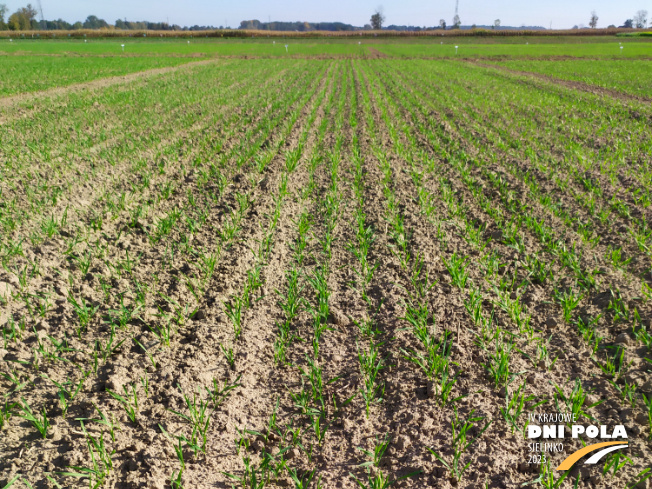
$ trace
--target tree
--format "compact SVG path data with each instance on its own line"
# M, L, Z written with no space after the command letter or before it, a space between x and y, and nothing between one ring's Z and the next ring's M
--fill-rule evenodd
M374 30L381 30L383 24L385 20L385 15L384 17L382 9L380 6L371 17L370 21L371 25Z
M454 17L453 22L453 29L459 29L461 25L461 21L459 15L456 14Z
M0 30L6 30L7 26L5 22L5 16L8 11L8 7L4 4L0 4Z
M83 24L84 29L95 29L104 28L108 27L108 23L105 20L101 19L94 15L89 15Z
M499 28L501 24L501 20L500 19L496 19L493 24L493 29L495 29Z
M440 19L439 24L440 28L444 30L446 30L447 24L445 20L444 19Z
M648 14L647 10L639 10L636 14L633 19L634 24L636 28L645 28L647 24L647 18Z
M27 6L19 9L9 17L8 24L10 30L29 30L38 28L38 22L35 20L37 13L36 9L29 3Z
M633 28L633 19L627 19L624 23L623 28Z
M593 29L595 29L597 27L598 21L598 16L595 10L591 12L591 18L590 16L589 26Z

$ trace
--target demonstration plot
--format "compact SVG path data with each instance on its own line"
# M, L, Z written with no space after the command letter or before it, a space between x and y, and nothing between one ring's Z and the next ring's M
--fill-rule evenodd
M475 61L375 58L371 59L210 59L95 85L0 102L0 329L0 432L0 483L40 487L374 487L516 487L535 480L531 487L633 487L648 475L652 429L652 349L651 202L652 107L645 101L592 92ZM581 460L566 471L554 470L586 444L617 442L594 466ZM395 45L376 45L377 52L391 52ZM513 66L534 73L537 63Z

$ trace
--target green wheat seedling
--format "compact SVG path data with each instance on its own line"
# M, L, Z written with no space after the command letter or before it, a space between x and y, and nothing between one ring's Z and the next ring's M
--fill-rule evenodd
M552 275L551 266L540 260L538 255L527 255L526 253L524 267L528 272L528 279L535 284L544 284Z
M161 424L158 424L159 428L164 435L169 440L173 443L173 447L174 449L180 464L180 473L182 473L185 469L184 453L183 452L182 437L175 437L177 440L176 444L172 439L172 437L165 429Z
M416 293L417 298L423 300L430 291L438 282L437 280L430 280L429 274L425 266L423 258L421 254L417 253L414 262L410 279L413 289Z
M430 340L431 334L429 326L429 318L433 319L428 309L428 305L426 301L419 303L415 303L412 299L408 302L404 302L404 306L406 311L405 316L400 318L412 326L414 333L421 342L425 344Z
M603 362L598 361L599 368L608 376L615 378L621 374L625 365L625 349L621 346L607 346L603 348L607 351L605 361ZM607 353L611 350L611 354Z
M632 460L623 453L617 452L618 453L609 454L605 459L605 464L603 468L603 475L608 474L611 470L611 477L615 476L617 472L627 464L634 465Z
M398 258L402 269L407 270L411 255L409 249L409 243L411 239L411 236L404 226L404 218L400 214L398 210L398 205L393 199L387 201L388 210L390 214L388 220L391 226L389 233L394 243L390 249L394 255Z
M250 302L249 302L251 294L254 293L264 285L264 281L261 277L262 269L262 264L258 264L251 269L247 271L247 281L245 286L246 296L246 307L250 307Z
M277 290L276 292L281 298L278 303L284 313L287 322L292 322L297 315L305 308L306 300L300 296L303 289L299 284L299 271L294 268L286 271L287 285L288 283L287 291L284 295Z
M246 429L240 430L236 425L235 429L236 429L237 436L235 440L237 446L236 450L239 456L241 450L244 448L245 451L249 450L250 443L250 439L246 435L247 431Z
M104 346L99 339L95 343L97 352L101 353L103 361L106 362L122 345L126 340L126 338L115 344L114 345L115 333L112 327L111 333Z
M147 356L154 369L157 369L157 364L156 360L153 355L139 340L134 337L132 339L140 348Z
M639 326L638 328L634 327L633 332L637 340L647 347L648 351L652 348L652 335L646 330L644 326Z
M511 394L507 393L505 401L506 401L506 408L500 408L501 413L506 421L511 427L511 432L519 429L519 420L521 416L525 411L526 407L529 411L533 411L537 407L545 403L545 400L540 401L529 406L526 406L537 398L533 394L527 395L523 392L528 382L524 381L515 392ZM524 437L529 423L527 421L522 431Z
M19 405L21 409L22 413L19 413L18 416L22 417L28 421L37 429L40 434L42 438L46 438L50 424L47 415L45 408L42 408L40 415L34 413L24 398L21 398L21 402Z
M557 409L561 409L560 401L564 403L567 410L579 419L583 416L589 419L594 420L595 419L584 410L597 406L604 401L600 401L586 406L586 394L579 379L576 379L575 383L571 392L567 397L559 386L555 385L554 403Z
M294 226L297 228L298 236L296 243L290 244L290 248L293 252L294 256L294 260L298 266L302 266L305 255L305 251L308 245L308 232L313 224L312 216L308 212L303 212L297 221L293 221Z
M488 371L496 386L503 386L507 384L510 378L510 364L509 366L512 345L510 344L501 343L496 347L496 351L491 355L489 364L482 364Z
M241 228L240 223L240 219L234 212L224 223L220 234L225 247L229 248Z
M388 449L391 442L391 438L388 433L380 439L376 436L375 440L376 440L373 450L366 450L358 446L357 449L365 454L370 459L359 466L364 467L369 471L372 467L379 467L382 458L387 449Z
M382 402L385 390L384 383L377 377L382 369L386 368L384 364L385 359L380 356L379 348L384 343L376 343L370 342L368 350L362 349L358 346L358 356L361 372L363 379L363 385L360 391L365 403L367 417L369 417L370 409L371 404Z
M288 472L290 477L294 483L296 489L309 489L314 478L315 470L305 472L301 474L295 469L289 467ZM317 482L318 487L321 485Z
M555 289L554 296L557 302L562 306L564 318L566 322L570 323L572 319L572 312L576 309L583 298L580 294L576 294L571 290L561 292Z
M10 403L4 400L4 404L0 404L0 430L4 429L4 426L11 418L14 413L14 408L19 404L15 403Z
M328 329L328 320L330 311L329 302L330 292L327 283L327 272L325 267L317 267L312 274L307 277L308 282L312 287L316 294L316 306L310 307L313 318L314 339L313 344L315 352L315 357L318 353L318 343L322 333Z
M489 427L492 421L490 421L477 431L477 435L469 439L470 431L477 423L484 421L483 417L473 416L475 409L470 412L467 419L463 420L459 415L457 408L454 408L454 415L451 421L452 436L451 441L453 452L452 460L447 462L436 452L427 446L427 449L448 469L452 479L459 482L472 462L470 459L464 466L461 459L463 454L467 451L469 447L479 439Z
M242 332L242 315L246 307L246 303L248 299L244 296L239 296L232 296L229 302L224 304L224 312L231 322L234 330L234 339L237 340Z
M637 487L642 487L638 484L642 484L651 477L652 477L651 468L644 469L635 476L636 478L634 482L627 485L627 489L633 489Z
M125 329L130 322L136 319L140 319L138 312L144 307L140 305L129 307L124 304L124 294L120 294L120 306L116 309L109 310L108 313L112 322L116 322L120 329Z
M536 346L537 348L535 357L533 358L529 355L523 351L519 350L518 351L528 358L532 363L535 368L540 366L542 363L547 370L551 370L559 357L555 357L551 362L550 359L550 353L549 348L552 335L550 337L546 340L539 338L536 339Z
M614 291L610 290L612 297L610 300L607 310L612 312L615 323L622 321L623 322L629 322L631 317L631 312L626 302L623 298L621 292L618 290Z
M241 487L249 489L262 489L269 483L270 477L268 463L269 465L269 459L264 459L260 466L257 467L252 464L250 457L246 456L243 458L244 470L241 476L236 475L226 472L222 472L222 474L238 482Z
M276 323L278 330L278 334L273 346L274 350L274 360L277 365L284 364L287 362L287 346L291 339L290 326L290 322L286 320L286 321Z
M76 262L83 277L88 274L89 270L92 265L94 257L91 250L88 250L87 252L76 257L74 259Z
M189 422L192 428L191 438L188 444L192 447L197 447L202 453L206 454L207 435L210 422L210 414L208 410L208 401L204 401L198 394L194 393L192 398L183 392L180 386L178 387L183 396L189 415L184 414L173 410L169 411L176 414Z
M524 486L534 484L539 484L546 489L558 489L571 472L569 471L564 472L559 478L555 480L556 471L550 466L550 458L546 457L546 463L542 463L540 466L540 473L539 477L529 482L522 484Z
M323 370L323 367L319 366L316 360L314 360L306 354L306 361L309 368L306 369L299 367L299 369L302 375L308 382L311 388L312 400L316 403L322 406L325 405L324 396L324 382L322 374Z
M16 322L13 317L9 316L5 325L3 326L2 331L4 344L4 348L7 349L10 341L13 341L16 345L20 341L22 341L22 336L23 330Z
M645 407L647 411L648 425L649 431L648 435L648 439L652 439L652 394L646 395L642 393L642 399Z
M138 396L135 384L129 384L130 389L128 389L126 385L123 385L123 390L124 396L107 389L106 391L123 406L128 417L132 423L136 423L136 419L138 411Z
M432 380L442 375L447 368L449 361L447 354L447 345L445 340L440 343L430 339L426 349L426 356L414 350L405 350L401 348L401 352L404 358L410 362L420 367L424 372L428 379Z
M633 409L635 408L637 401L637 385L633 380L631 383L624 379L622 386L617 383L613 381L609 381L620 394L623 402L627 403Z
M100 417L99 419L85 418L75 418L75 420L80 421L89 421L96 422L106 427L108 430L112 440L115 444L116 439L115 435L115 431L120 430L118 422L117 424L112 414L110 419L101 411L95 403L92 403L95 409L98 413Z
M94 307L86 301L82 296L78 302L72 295L68 295L68 302L72 305L74 310L78 317L80 323L80 327L76 332L81 340L81 335L87 328L90 322L99 310L99 305Z
M62 408L62 416L65 418L71 401L73 401L82 388L85 378L82 377L75 385L70 379L62 383L59 383L52 379L49 379L57 386L58 390L57 394ZM47 376L43 375L47 380ZM67 387L71 385L71 389Z
M183 489L183 469L178 470L180 471L174 471L170 478L170 485L171 489Z
M377 470L375 474L369 474L368 477L367 482L362 481L353 474L349 472L349 476L354 479L354 480L358 486L363 489L386 489L398 482L418 474L422 471L416 471L407 475L399 477L399 478L392 480L380 470Z
M160 324L147 324L148 329L156 336L161 344L169 347L171 342L172 337L174 333L172 323L172 319L166 315L162 310L159 314L160 320Z
M235 369L235 355L232 346L228 347L228 348L224 346L224 345L220 343L220 348L230 368L233 370Z
M612 263L614 267L620 270L626 270L632 259L633 258L624 259L623 252L622 248L612 248L610 247L607 253L607 259Z
M451 283L461 289L466 288L467 282L469 275L466 269L468 262L468 257L460 257L454 252L450 259L451 260L442 259L451 277Z
M596 353L602 339L596 330L596 326L602 316L603 315L599 315L593 319L579 317L575 323L582 337L587 343L591 350L592 354Z
M240 374L234 381L230 383L225 380L221 387L218 380L214 378L213 381L212 388L205 388L213 404L213 409L215 410L227 399L231 392L236 388L242 386L239 382L241 378Z
M97 438L87 432L83 421L80 421L82 431L86 438L87 445L91 459L92 467L70 466L68 467L78 472L57 472L58 475L80 478L88 478L90 487L95 488L103 485L113 468L113 462L111 457L116 451L108 451L105 442L103 433Z

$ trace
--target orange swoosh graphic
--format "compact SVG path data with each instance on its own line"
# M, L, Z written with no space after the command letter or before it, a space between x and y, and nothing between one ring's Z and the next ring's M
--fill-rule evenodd
M555 470L568 470L581 458L587 454L600 449L606 447L614 445L622 445L627 444L627 441L618 441L614 442L606 442L594 444L585 447L575 452L566 458Z

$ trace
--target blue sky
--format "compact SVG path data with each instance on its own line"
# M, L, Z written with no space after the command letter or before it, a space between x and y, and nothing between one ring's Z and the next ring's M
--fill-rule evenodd
M289 0L278 2L255 0L226 1L222 0L64 0L41 0L45 17L49 19L62 18L68 21L84 20L87 16L93 14L112 23L118 18L130 20L168 21L182 25L223 25L228 22L231 27L237 27L240 21L247 19L297 21L340 21L357 25L364 25L377 6L382 5L388 24L437 25L441 17L450 23L454 15L455 0L381 0L365 0L353 2L349 0ZM588 24L591 10L595 9L599 17L599 26L605 27L610 24L620 25L641 8L652 12L652 0L621 0L616 2L601 0L546 0L535 2L508 0L460 0L459 12L463 24L490 24L497 18L501 19L503 25L539 25L556 28L569 28L577 24ZM31 1L36 6L36 0L0 0L7 5L11 12Z

